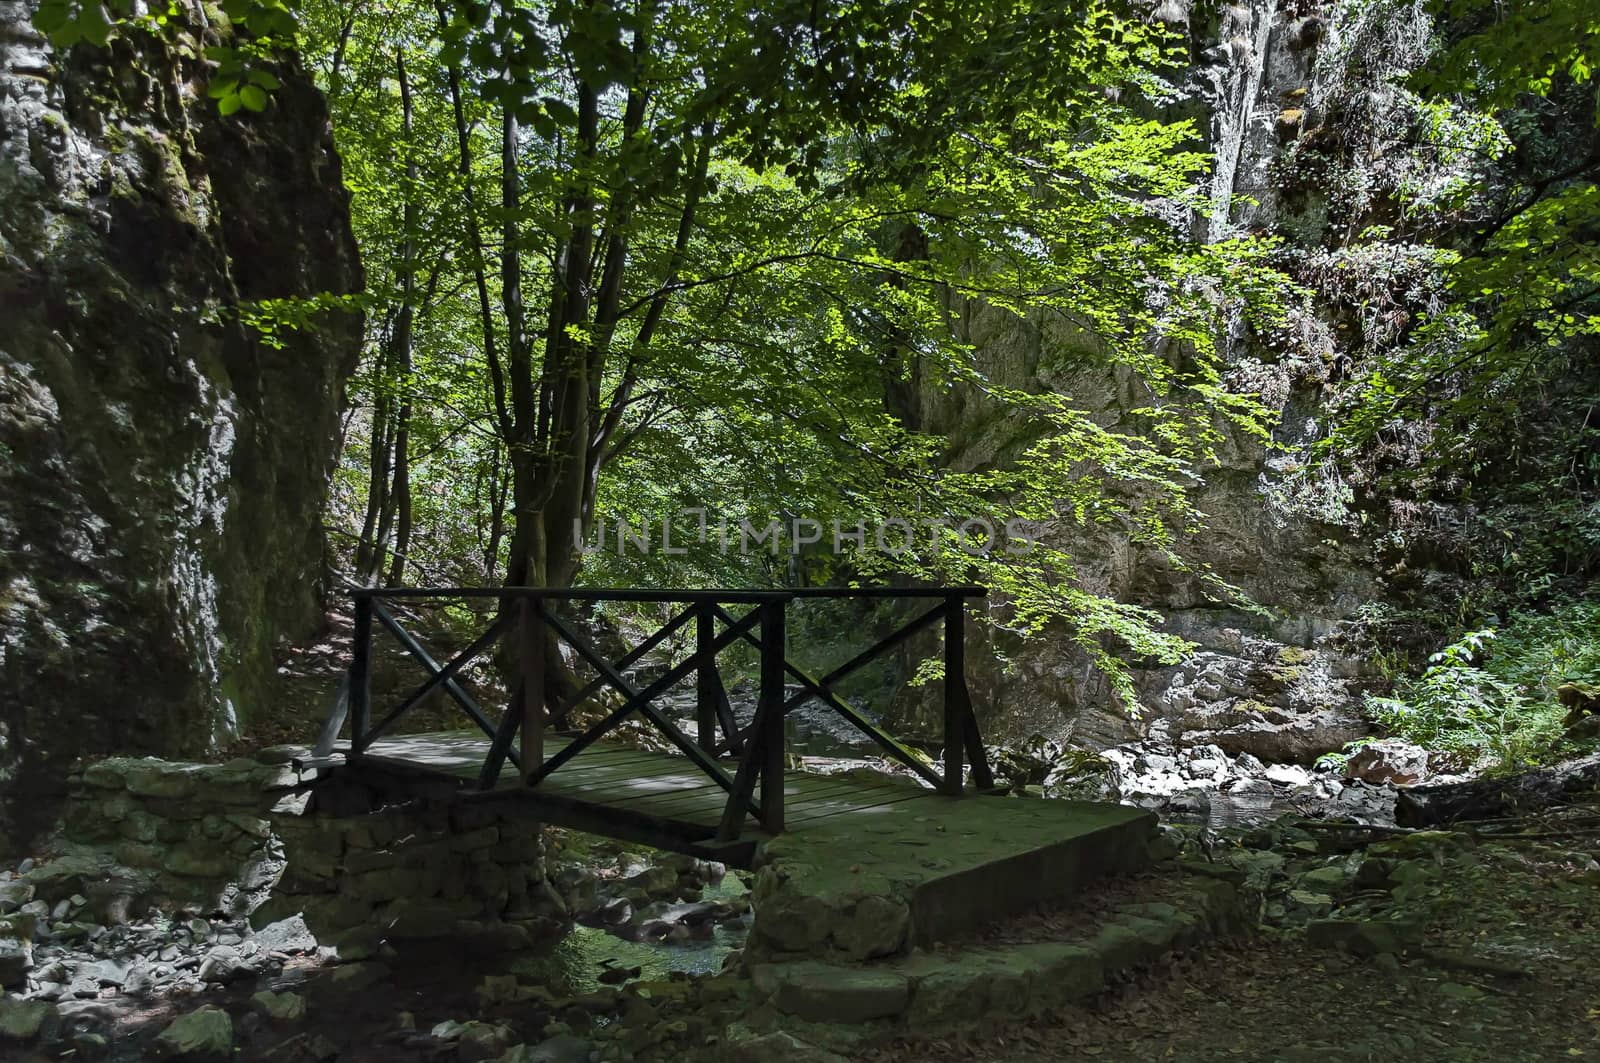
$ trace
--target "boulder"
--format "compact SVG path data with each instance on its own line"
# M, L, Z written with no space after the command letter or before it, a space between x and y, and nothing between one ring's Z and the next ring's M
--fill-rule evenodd
M1370 726L1353 707L1340 706L1294 711L1275 709L1263 714L1252 714L1239 721L1215 730L1191 731L1182 735L1185 743L1213 743L1231 757L1247 753L1266 763L1290 763L1309 764L1324 753L1339 749L1370 734Z
M31 883L20 880L13 880L0 883L0 914L9 913L16 910L33 899L34 893L34 887Z
M253 995L251 999L253 1004L272 1021L280 1023L293 1023L303 1019L306 1013L306 1003L304 997L292 992L261 991Z
M231 946L220 945L213 948L206 954L199 967L198 976L204 983L223 985L251 977L254 972L254 965L241 955L239 950Z
M255 931L252 939L262 952L301 953L315 952L319 942L308 927L302 915L296 914L269 924Z
M1349 890L1355 874L1341 862L1313 869L1298 875L1294 878L1294 888L1320 894L1339 896Z
M153 1048L157 1058L195 1062L231 1059L234 1026L227 1012L220 1007L207 1005L174 1020L156 1038Z
M23 848L53 823L75 758L97 752L199 750L235 732L241 712L268 701L277 639L311 633L323 623L321 512L337 450L343 378L354 369L362 343L360 313L324 313L270 341L226 313L220 320L200 309L361 289L361 270L323 96L293 58L274 66L282 83L269 108L246 123L223 115L199 86L211 75L203 50L233 32L184 4L158 33L119 33L115 59L97 48L57 52L30 24L31 3L0 5L0 32L10 61L0 64L0 290L7 293L0 366L0 590L0 690L0 730L9 737L0 752L0 850ZM126 782L167 794L183 787L137 773Z
M515 1039L514 1033L508 1026L473 1020L462 1022L450 1020L437 1024L431 1031L431 1036L437 1040L453 1042L457 1049L457 1058L467 1063L490 1059L505 1054Z
M1346 777L1376 784L1411 785L1425 781L1429 774L1429 752L1421 747L1405 741L1391 738L1367 743L1349 757L1345 770Z
M1395 920L1332 919L1315 920L1306 926L1307 941L1314 946L1339 950L1362 956L1397 953L1420 939L1420 927L1413 923Z
M59 1014L54 1004L39 1000L22 1000L12 997L0 997L0 1042L26 1042L51 1035L59 1021Z

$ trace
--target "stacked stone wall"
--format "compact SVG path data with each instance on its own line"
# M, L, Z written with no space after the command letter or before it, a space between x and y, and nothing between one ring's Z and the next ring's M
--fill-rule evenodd
M395 803L333 775L322 779L296 771L284 751L268 750L257 759L238 759L219 764L188 764L148 758L113 758L85 764L68 777L68 803L48 851L9 886L0 908L72 900L83 918L114 925L140 917L151 908L243 917L258 927L300 912L320 940L361 952L377 943L448 937L490 948L519 948L559 930L566 908L547 880L541 826L513 807L441 799Z

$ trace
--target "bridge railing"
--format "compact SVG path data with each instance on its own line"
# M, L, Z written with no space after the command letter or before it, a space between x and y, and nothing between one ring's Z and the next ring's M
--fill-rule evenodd
M718 837L737 839L746 815L754 815L769 834L784 830L784 719L793 707L815 697L869 737L888 755L946 794L962 794L966 767L979 790L994 785L965 677L966 601L986 593L979 587L870 588L811 588L773 591L507 588L356 588L352 652L342 712L337 706L318 745L326 753L348 715L351 757L359 758L402 717L440 689L492 740L478 779L481 789L496 788L507 760L519 771L523 785L534 787L633 716L642 717L728 795ZM936 765L876 725L838 693L838 685L852 674L925 630L943 627L943 758ZM814 676L788 658L785 631L790 603L808 599L903 599L926 603L930 607L826 674ZM499 601L493 621L455 656L441 665L401 623L388 603L475 598ZM555 606L598 602L654 603L679 607L668 621L613 662ZM380 627L427 671L429 678L373 722L371 687L373 637ZM512 696L498 720L491 718L458 680L464 668L498 643L506 646L517 675ZM755 648L759 658L758 698L752 721L741 729L735 719L718 662L719 654L740 641ZM559 705L547 704L546 670L550 648L559 639L597 672L596 678ZM694 624L694 652L639 687L624 672L689 624ZM654 705L655 699L693 674L696 680L695 734L691 737ZM607 686L623 700L582 731L570 726L571 714ZM571 736L547 757L545 737L550 732ZM791 696L786 689L791 678L801 689Z

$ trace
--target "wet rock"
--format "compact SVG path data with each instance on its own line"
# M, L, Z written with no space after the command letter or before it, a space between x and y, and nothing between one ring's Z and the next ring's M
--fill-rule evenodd
M1424 781L1429 775L1429 752L1419 746L1397 739L1384 739L1365 744L1346 761L1346 777L1376 784L1410 785Z
M430 1034L437 1040L455 1043L457 1050L457 1058L467 1063L490 1059L504 1054L515 1039L515 1033L507 1026L473 1020L465 1022L451 1020L435 1025Z
M1181 770L1190 778L1217 781L1227 776L1230 766L1230 757L1216 744L1207 744L1191 748Z
M612 966L610 960L604 960L605 967L596 977L599 982L606 985L619 985L642 974L642 966L630 966L624 967Z
M312 1034L305 1043L305 1050L310 1059L317 1061L328 1061L336 1059L340 1053L339 1046L323 1034Z
M228 1060L232 1055L233 1025L228 1013L218 1006L207 1005L176 1019L164 1029L154 1042L153 1048L157 1058L187 1061Z
M664 865L653 865L619 882L619 894L637 906L655 899L668 899L676 895L678 884L678 873L671 867Z
M579 920L586 925L616 927L627 923L632 919L634 912L633 905L626 899L618 897L604 902L590 914Z

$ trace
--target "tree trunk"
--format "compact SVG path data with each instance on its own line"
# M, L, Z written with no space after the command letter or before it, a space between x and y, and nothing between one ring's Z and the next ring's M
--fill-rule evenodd
M418 171L412 147L413 105L403 53L396 52L396 66L402 109L403 148L407 156L403 197L401 261L402 281L402 302L397 316L393 340L397 383L400 390L395 431L393 493L396 509L395 547L386 582L391 587L403 583L413 525L410 477L409 432L412 409L413 327L416 294L415 277L415 234L417 223L415 187Z
M386 508L390 483L389 458L389 399L385 380L387 361L387 343L380 345L377 363L374 367L374 385L375 393L369 432L370 455L368 500L362 530L358 538L354 564L356 579L367 584L375 567L375 558L381 556L378 533L381 515Z
M493 583L498 566L500 546L504 535L505 504L507 491L501 459L501 446L498 440L492 446L491 461L487 479L489 492L489 526L483 554L483 563L486 582Z

